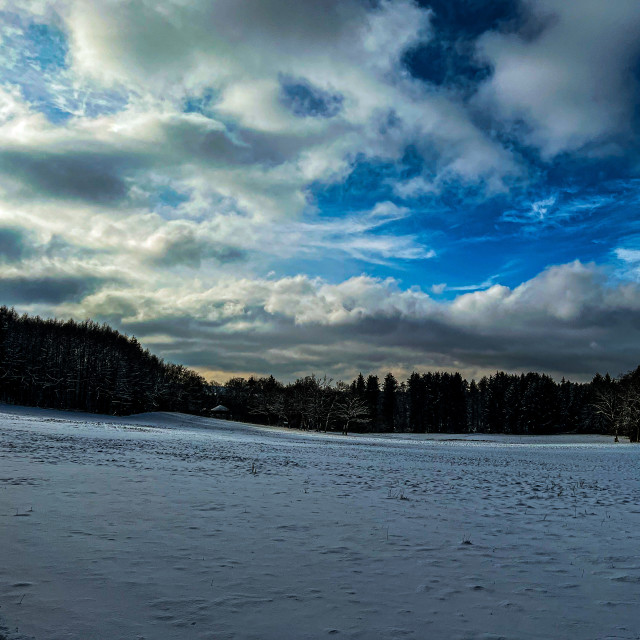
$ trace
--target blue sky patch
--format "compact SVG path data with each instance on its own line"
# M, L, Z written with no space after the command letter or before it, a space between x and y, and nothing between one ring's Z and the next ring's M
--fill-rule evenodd
M24 33L25 47L25 53L27 57L33 59L41 71L47 72L65 67L68 53L68 46L65 34L58 28L50 25L31 23L26 28Z
M43 113L53 124L60 125L75 116L95 117L120 111L125 108L129 99L124 91L76 85L73 80L69 68L69 45L65 32L55 25L32 22L17 14L5 12L0 14L0 20L3 25L1 35L0 82L8 87L15 86L19 88L24 99L35 109Z
M293 114L299 117L326 118L332 118L340 113L344 99L342 95L323 90L305 79L299 79L287 77L281 77L281 101Z

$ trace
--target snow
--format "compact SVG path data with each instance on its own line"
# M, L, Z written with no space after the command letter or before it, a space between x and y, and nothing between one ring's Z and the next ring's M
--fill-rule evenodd
M0 624L0 638L47 640L175 639L430 638L476 639L515 638L640 638L640 545L640 446L612 442L611 437L567 436L533 439L498 436L351 436L299 433L177 414L152 414L120 418L0 406Z

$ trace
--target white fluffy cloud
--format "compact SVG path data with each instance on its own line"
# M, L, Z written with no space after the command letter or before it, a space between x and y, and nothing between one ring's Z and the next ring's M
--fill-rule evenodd
M478 42L478 54L492 65L493 74L482 89L478 101L485 106L489 104L500 116L519 126L523 141L539 149L545 157L595 144L609 143L618 136L628 137L631 132L629 128L638 90L638 78L634 74L634 66L640 53L640 5L634 0L564 2L560 0L538 0L524 3L528 15L526 28L518 33L487 32Z

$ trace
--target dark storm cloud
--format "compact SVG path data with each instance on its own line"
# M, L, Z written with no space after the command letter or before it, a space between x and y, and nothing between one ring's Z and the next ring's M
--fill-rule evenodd
M149 259L152 264L163 266L185 265L194 268L199 268L204 260L212 259L219 263L234 263L246 259L246 252L236 247L228 246L205 239L198 238L192 234L183 234L166 240L154 255Z
M370 327L361 332L359 327L302 327L285 318L273 319L276 326L267 331L230 332L223 327L214 327L182 318L172 322L147 326L139 322L126 328L143 339L159 328L176 338L170 346L150 340L149 345L168 359L178 360L190 366L233 371L253 371L263 375L272 374L286 379L311 372L326 373L336 378L347 378L357 371L374 372L401 364L406 370L452 368L466 371L499 369L560 371L567 370L559 355L548 348L537 356L517 348L520 343L502 340L496 335L491 337L472 335L450 329L443 324L407 322L401 319L392 320L393 331L380 334L373 333ZM600 359L594 370L592 361L582 358L572 363L573 372L580 378L604 366L614 371L620 370L623 360L612 355L606 363ZM181 331L177 326L189 326L188 331Z
M27 239L26 233L22 230L13 228L0 228L0 262L3 261L11 262L18 261L30 252L31 248L31 244Z
M0 150L0 170L8 179L20 181L26 190L25 197L53 198L63 200L78 200L101 204L114 204L125 198L128 188L123 173L133 165L133 159L129 154L115 155L107 152L103 153L75 151L71 152L50 152L32 149L28 150Z
M127 198L130 189L142 175L151 171L177 171L195 161L224 168L236 166L277 165L289 160L309 144L317 144L322 139L318 134L310 137L292 135L278 136L268 133L242 130L231 136L222 124L196 114L185 114L142 120L136 132L140 137L138 141L115 135L109 141L98 144L92 141L69 139L68 143L56 144L49 141L22 147L7 147L0 150L0 183L4 182L14 196L24 199L75 201L101 205L121 206ZM83 150L83 146L90 146L91 150Z
M30 278L29 276L18 276L16 277L0 277L0 298L4 304L32 304L37 303L58 304L78 301L98 288L101 283L99 279L90 277L60 276Z
M488 373L495 370L522 371L544 371L572 376L578 380L588 379L597 371L615 374L632 369L640 359L640 312L622 321L613 314L607 314L600 325L594 324L578 332L568 325L561 327L548 326L538 335L505 335L498 327L490 334L453 328L442 321L413 322L400 318L353 326L329 327L302 327L285 318L272 319L274 326L266 331L233 331L190 320L189 330L181 333L178 329L185 319L163 324L162 329L176 338L171 347L161 344L153 345L169 358L178 359L188 365L232 371L253 371L266 375L272 373L285 379L314 371L342 379L358 371L373 372L400 365L404 369L458 369L471 376L476 372ZM140 323L134 327L136 335L144 336L148 329ZM374 331L373 325L384 328L379 334Z
M333 286L294 278L285 283L265 281L255 287L244 284L226 289L222 299L206 304L214 319L207 320L187 314L126 323L125 330L145 339L165 357L212 370L243 371L277 375L287 379L313 371L340 379L359 371L447 369L460 370L470 378L500 369L517 372L535 370L585 381L597 371L615 374L634 368L640 359L640 289L635 285L606 282L603 274L593 267L574 263L550 269L513 290L498 286L462 296L449 304L436 303L420 292L401 292L389 283L361 278ZM247 291L266 300L262 303L245 301L234 312L222 308L229 302L238 303ZM153 335L173 336L169 346L164 339L154 343Z

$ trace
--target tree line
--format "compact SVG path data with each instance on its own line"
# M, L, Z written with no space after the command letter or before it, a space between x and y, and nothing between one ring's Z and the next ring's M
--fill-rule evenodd
M231 378L224 386L207 380L184 366L167 363L145 350L135 338L123 335L106 324L48 319L18 314L15 310L0 306L0 402L119 415L152 411L178 411L206 416L218 402L228 407L235 419L266 424L327 431L447 433L551 434L564 432L601 433L627 436L636 443L640 438L640 368L616 378L597 374L590 383L557 382L541 373L511 374L500 372L469 382L458 373L439 372L413 373L405 380L399 380L390 372L381 380L375 375L359 375L350 383L309 375L286 385L272 377Z
M349 384L310 375L285 386L273 377L234 378L218 390L219 396L236 419L268 424L328 431L443 433L500 433L530 435L544 435L562 433L608 433L628 436L633 443L639 441L640 413L640 368L616 379L597 374L590 383L556 382L548 375L538 373L512 374L501 372L469 382L458 373L436 372L412 373L406 381L399 381L389 372L381 382L378 376L360 374Z
M90 320L79 322L72 320L65 321L20 315L15 310L2 306L0 310L0 402L15 404L117 415L124 415L158 410L200 413L210 405L213 392L211 385L201 376L183 366L166 363L142 347L135 337L127 337L105 324L99 324Z

